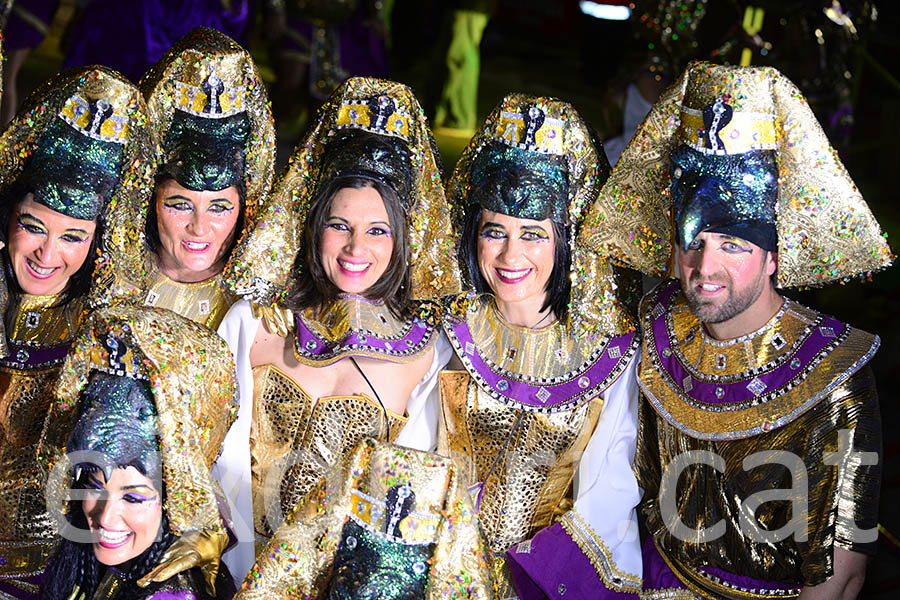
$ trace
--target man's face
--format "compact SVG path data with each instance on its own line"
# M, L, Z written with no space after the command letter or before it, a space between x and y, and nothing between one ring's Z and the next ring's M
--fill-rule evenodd
M720 233L700 232L685 251L679 244L678 262L682 288L692 312L703 322L717 324L739 318L759 301L763 293L772 287L771 276L777 268L776 255L742 239Z

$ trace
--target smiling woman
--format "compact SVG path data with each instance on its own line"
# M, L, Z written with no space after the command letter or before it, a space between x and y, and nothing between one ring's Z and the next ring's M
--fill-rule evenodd
M457 211L460 265L470 291L446 299L442 326L454 349L456 367L440 374L439 452L467 466L476 509L492 558L497 597L556 597L568 591L575 597L607 598L635 597L642 577L635 508L641 495L631 470L637 414L637 390L634 382L636 341L632 319L620 304L619 287L607 257L578 242L581 223L609 170L580 115L568 104L555 99L512 94L495 108L461 157L447 191Z
M65 366L68 374L58 386L38 452L43 467L50 472L49 482L46 502L59 525L61 540L50 563L42 597L47 600L138 599L192 600L230 597L231 587L227 570L188 565L182 573L159 576L159 565L187 539L208 539L216 563L227 541L216 507L216 487L209 474L209 464L216 454L233 415L233 367L222 340L212 332L169 311L130 307L93 312ZM146 587L140 587L139 579L151 575L154 580ZM182 425L193 435L186 438Z
M31 96L0 139L0 239L5 245L0 253L3 265L0 298L6 330L0 334L0 492L0 505L9 511L0 521L0 547L4 548L0 569L0 597L36 598L56 531L44 508L42 480L35 476L35 451L51 398L51 390L89 305L99 306L116 296L133 294L142 286L140 251L111 244L112 239L136 239L141 225L136 225L149 183L149 174L134 166L153 161L146 129L146 108L137 89L118 74L96 66L64 72L42 86Z
M162 152L155 193L147 217L146 238L154 257L154 275L145 297L145 305L167 308L215 330L235 298L222 285L220 275L245 225L251 223L258 204L271 183L274 158L274 128L264 88L250 54L220 32L199 27L182 39L146 74L140 85L147 98Z
M239 371L242 407L215 472L227 487L239 489L232 512L246 516L237 533L238 547L224 557L236 574L246 574L254 562L254 542L273 536L287 513L305 499L328 469L345 467L353 448L366 436L428 451L434 444L433 411L425 410L427 396L434 389L437 373L449 357L449 348L439 346L436 295L458 289L450 246L450 222L431 136L417 100L407 86L388 81L352 77L333 94L320 113L320 121L296 150L282 178L275 185L263 218L236 251L225 271L228 284L257 302L241 301L233 306L219 330L234 352Z

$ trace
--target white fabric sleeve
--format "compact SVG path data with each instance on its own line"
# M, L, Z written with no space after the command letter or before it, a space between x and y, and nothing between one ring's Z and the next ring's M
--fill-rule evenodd
M240 300L232 306L218 328L218 333L226 342L235 359L239 392L239 404L237 417L225 438L222 454L212 468L212 475L220 484L228 500L237 544L223 555L223 560L228 567L238 589L255 562L254 528L252 502L250 452L249 443L253 409L253 378L250 360L250 351L261 320L253 316L251 305L248 300Z
M618 378L604 393L604 406L595 430L580 461L575 481L575 511L580 518L608 549L617 570L640 577L643 572L636 509L642 494L632 469L636 448L638 405L639 396L636 375L641 355L637 354Z
M396 439L396 444L419 450L434 452L437 446L439 406L438 374L447 365L453 354L453 348L442 329L435 344L434 358L427 373L414 389L407 404L408 421Z

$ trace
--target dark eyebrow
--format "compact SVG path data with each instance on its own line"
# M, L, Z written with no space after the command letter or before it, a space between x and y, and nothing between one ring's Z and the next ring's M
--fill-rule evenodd
M505 229L505 227L498 223L494 222L486 221L486 222L482 224L482 229L488 227L495 227L503 229Z
M520 228L520 229L527 230L539 230L546 233L546 229L542 226L540 225L525 225Z
M374 225L379 224L386 226L388 228L390 228L390 223L385 221L379 220L376 221L374 221L370 222L370 225Z
M66 230L66 233L74 232L83 234L87 236L89 234L86 230L75 228L70 228Z
M176 194L166 197L166 200L169 200L178 199L186 201L191 202L191 199L182 195L178 194Z

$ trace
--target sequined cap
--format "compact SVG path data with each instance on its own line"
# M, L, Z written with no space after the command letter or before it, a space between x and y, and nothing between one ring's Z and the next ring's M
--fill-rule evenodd
M773 155L778 182L773 212L779 257L777 277L779 287L817 286L871 272L888 266L893 258L882 231L799 90L777 70L769 67L734 67L695 62L659 98L616 165L588 219L588 227L602 222L606 215L616 212L636 215L635 229L629 230L630 243L615 258L648 274L669 274L676 234L670 220L677 215L683 238L721 219L745 224L745 234L754 223L769 223L772 168L763 165L768 159L724 167L729 161L715 162L715 158ZM693 202L674 204L677 197L690 189L681 180L684 170L676 177L675 151L681 160L688 155L687 148L700 155L691 160L708 187L724 187L723 192L704 196L719 206L690 208ZM729 194L737 199L729 203Z
M115 71L96 66L70 69L45 82L26 99L20 111L0 137L0 196L5 202L18 203L25 193L33 192L35 199L52 209L75 218L90 219L102 216L105 231L95 269L89 304L95 306L138 295L143 287L149 266L148 258L143 251L143 225L154 164L152 143L146 129L146 106L136 87Z
M236 414L236 389L233 359L223 340L210 330L164 309L118 306L98 310L90 314L67 358L56 386L38 452L39 461L49 472L66 451L66 445L86 398L83 390L91 391L90 383L96 372L145 381L152 394L156 412L162 472L168 490L166 508L173 533L180 534L189 529L220 530L221 526L216 497L222 493L209 471L220 452L224 437ZM48 494L63 499L61 490L49 489Z
M404 213L408 213L410 206L409 190L410 178L410 168L408 144L396 137L375 134L366 131L349 129L338 133L329 141L322 159L324 163L319 181L319 188L335 178L356 176L379 181L395 190L400 200Z
M594 200L609 171L609 165L585 122L572 105L554 98L509 94L489 115L460 158L448 186L448 197L452 205L457 234L461 235L466 206L477 203L488 209L519 218L542 219L549 218L567 226L572 252L571 276L572 288L569 304L569 333L576 336L625 333L634 329L634 318L622 306L617 294L618 276L605 256L582 242L582 221L585 211ZM472 288L471 278L464 272L464 277Z
M152 477L160 475L159 448L157 437L157 416L152 393L146 381L94 371L82 395L86 409L76 425L67 445L67 452L92 451L101 452L108 461L96 466L102 467L108 481L114 467L135 466L142 474Z
M332 143L344 144L364 139L363 133L380 138L386 147L402 148L408 156L408 198L407 223L409 235L410 265L413 299L432 298L459 290L456 260L452 249L450 215L445 199L436 147L421 108L409 87L395 82L370 78L350 78L336 90L320 110L318 122L295 150L285 171L275 185L268 201L252 231L239 243L224 271L225 283L235 294L249 297L259 304L270 306L281 303L293 285L291 270L300 247L311 200L328 174L349 165L342 157L335 162L329 148ZM401 171L396 154L386 162L369 154L367 170L379 177L393 177Z
M140 87L146 98L153 134L159 146L160 172L170 175L184 187L194 190L221 190L242 181L246 190L245 223L251 223L271 186L274 171L275 143L274 125L264 85L250 54L233 40L214 29L197 27L176 43L142 78Z

